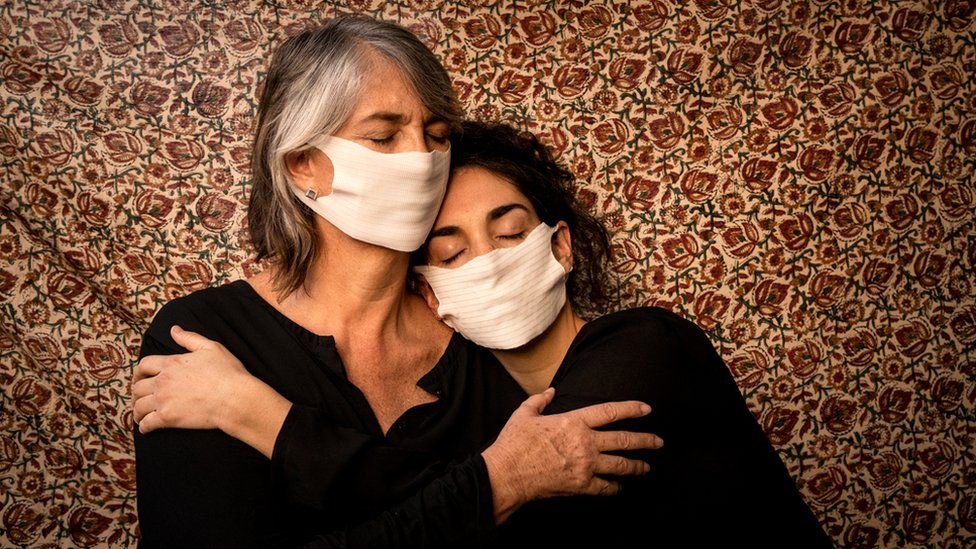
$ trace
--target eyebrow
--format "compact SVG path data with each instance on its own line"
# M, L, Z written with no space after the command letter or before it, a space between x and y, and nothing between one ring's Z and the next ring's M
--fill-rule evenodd
M488 213L487 217L488 221L493 221L498 219L513 210L520 209L528 213L528 209L524 205L517 203L511 203L494 208ZM439 237L457 235L460 231L459 227L451 225L439 228L431 232L429 240Z
M370 122L376 120L394 123L401 123L407 118L402 113L390 112L385 111L381 112L377 112L370 115L360 121L361 123Z
M382 111L371 114L360 121L360 123L365 123L375 121L382 121L397 124L402 124L408 119L404 114L390 111ZM438 123L447 123L446 119L440 116L435 115L428 119L423 125L428 126Z

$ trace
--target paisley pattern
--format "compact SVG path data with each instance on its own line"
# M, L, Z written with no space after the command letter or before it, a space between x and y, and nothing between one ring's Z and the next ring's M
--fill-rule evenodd
M360 11L403 23L430 45L447 67L472 117L510 120L538 134L578 177L577 196L602 216L614 236L612 268L620 307L650 304L677 310L706 329L810 505L839 547L972 547L976 542L976 387L976 243L974 169L976 154L976 1L816 0L473 1L226 2L219 0L0 0L0 536L2 546L131 546L138 538L127 382L142 333L157 308L169 299L257 271L244 231L249 143L258 86L271 52L285 37L344 11Z

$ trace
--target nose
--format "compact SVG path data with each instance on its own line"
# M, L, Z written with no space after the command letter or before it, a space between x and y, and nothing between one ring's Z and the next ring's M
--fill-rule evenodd
M426 137L425 128L422 126L417 127L411 126L408 128L404 128L404 139L403 143L405 148L404 151L429 153L431 150Z
M477 257L494 250L495 248L493 241L488 235L480 235L470 241L469 245L472 255L471 257Z

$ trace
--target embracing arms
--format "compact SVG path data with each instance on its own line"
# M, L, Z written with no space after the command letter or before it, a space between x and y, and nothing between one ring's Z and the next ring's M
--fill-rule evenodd
M576 413L545 417L538 414L552 394L531 397L512 417L494 444L482 453L449 467L407 500L363 525L328 529L331 533L316 539L326 547L377 543L378 535L390 546L438 545L473 536L479 537L527 500L569 493L613 493L618 486L595 475L643 473L645 464L605 454L606 450L635 447L655 447L660 443L653 435L597 431L593 428L618 418L644 415L644 409L636 402L611 404ZM353 447L353 452L339 452L333 457L346 467L356 467L378 453L388 457L394 450L366 434L332 425L325 416L305 407L277 406L275 392L257 380L234 377L233 367L248 375L226 350L214 341L189 333L173 334L173 339L193 352L180 355L178 349L143 348L142 356L167 353L173 356L151 356L139 362L134 379L133 391L139 431L159 430L162 437L194 436L188 429L202 429L227 450L264 458L254 477L269 478L269 457L274 457L276 439L285 421L302 423L301 436L317 439L317 446ZM327 484L319 487L300 487L300 492L327 493L334 478L317 476L309 480ZM167 485L163 499L180 499L194 495ZM282 420L247 419L248 414L259 416L268 410L273 418L276 410L285 410ZM146 442L157 435L139 432L136 446L146 448ZM140 478L140 502L161 498L145 492ZM217 428L241 435L257 452ZM404 458L406 474L413 474L416 464ZM244 520L248 511L231 512L232 520ZM138 467L152 458L144 451ZM233 508L238 499L232 493L227 503ZM292 441L308 442L292 435ZM214 497L225 498L215 489Z

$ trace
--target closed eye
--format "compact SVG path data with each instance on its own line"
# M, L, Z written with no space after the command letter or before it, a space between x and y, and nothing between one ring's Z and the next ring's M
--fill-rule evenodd
M498 238L506 239L509 240L518 240L523 239L525 235L525 231L523 231L518 233L506 235L499 235Z
M459 252L452 256L442 261L443 264L448 265L456 261L459 257L465 250L466 249L463 249L459 251Z

